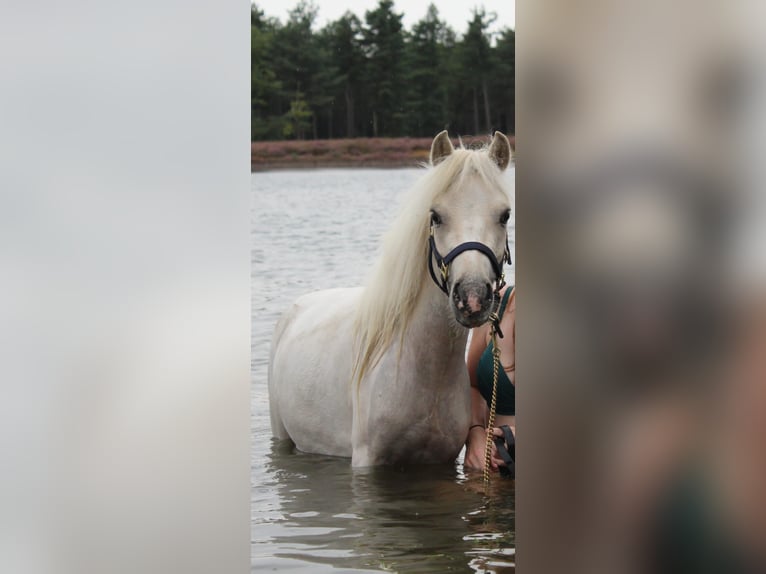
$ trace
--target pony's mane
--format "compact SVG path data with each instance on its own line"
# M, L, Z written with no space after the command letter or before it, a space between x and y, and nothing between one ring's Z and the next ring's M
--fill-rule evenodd
M436 199L453 186L458 186L471 174L479 175L489 186L500 189L507 193L501 172L489 156L488 145L478 150L466 149L460 141L460 146L436 166L423 165L428 169L408 193L397 217L383 239L381 254L371 272L357 311L354 328L357 345L355 349L354 380L358 385L367 371L375 365L392 342L397 330L403 338L425 282L430 280L427 268L430 209Z

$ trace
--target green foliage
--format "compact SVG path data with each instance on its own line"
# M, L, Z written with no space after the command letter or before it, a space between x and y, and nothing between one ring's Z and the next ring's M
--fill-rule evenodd
M402 14L395 11L393 0L380 0L376 8L366 13L363 21L350 12L316 31L317 5L311 0L299 0L284 23L267 17L253 3L251 11L251 110L253 140L386 136L429 137L448 127L455 134L489 133L496 128L512 134L513 128L515 34L512 29L492 30L496 17L481 10L475 10L461 37L440 19L436 6L432 4L423 18L408 31L402 26Z
M307 103L303 98L303 94L297 93L294 100L290 104L290 109L285 115L282 131L285 138L305 139L306 132L310 125L310 121L313 115Z
M407 123L414 136L426 136L433 135L446 127L445 120L448 115L448 84L441 79L451 72L446 64L449 52L445 44L449 31L445 23L440 20L437 8L431 3L424 19L416 23L408 36L406 66L407 99L406 103L407 115Z
M282 88L281 82L277 79L275 62L273 58L274 44L274 30L278 23L264 19L263 13L253 4L251 10L251 136L253 140L281 137L281 123L278 118L273 117L271 104L276 94L280 93Z
M473 17L463 38L460 47L460 56L463 61L463 66L469 78L474 81L483 77L492 69L492 52L488 30L492 23L496 20L496 16L487 14L483 9L474 9Z
M381 0L375 10L367 12L365 16L366 26L363 30L364 46L367 57L365 70L366 84L369 89L368 98L372 113L372 135L376 137L380 135L391 136L400 134L403 128L405 83L404 82L404 38L401 14L394 13L392 0Z
M495 53L496 62L495 66L498 73L495 75L494 89L496 100L504 104L504 109L498 110L503 118L510 132L515 132L515 31L507 29L502 31L497 41Z
M329 46L328 63L336 73L335 96L331 101L332 110L346 111L339 120L346 126L343 135L350 138L355 136L357 128L357 120L356 109L364 88L363 82L366 59L363 46L362 25L360 21L354 14L347 12L344 16L329 25L326 30L326 39ZM329 138L333 135L330 128ZM331 115L330 120L335 116Z

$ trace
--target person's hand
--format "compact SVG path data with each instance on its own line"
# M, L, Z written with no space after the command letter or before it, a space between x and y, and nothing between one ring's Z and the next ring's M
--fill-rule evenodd
M483 470L485 465L486 429L477 426L471 428L466 446L466 452L464 460L464 467L470 469ZM497 470L498 466L505 464L497 454L497 450L493 442L491 446L491 454L490 465L493 470ZM503 436L502 432L499 428L495 428L492 433L498 436Z
M486 431L483 427L475 426L470 429L468 439L466 445L466 451L464 461L464 467L472 469L484 469L485 451Z

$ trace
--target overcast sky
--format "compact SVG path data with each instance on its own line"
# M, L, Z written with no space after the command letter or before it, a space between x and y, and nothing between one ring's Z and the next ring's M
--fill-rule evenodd
M404 14L403 20L405 28L409 30L413 24L425 16L428 5L433 2L438 8L441 19L445 20L457 32L462 34L466 29L474 7L484 7L488 13L493 12L499 17L492 28L494 30L505 27L515 28L515 0L481 0L471 1L451 0L447 1L429 0L394 0L396 12ZM379 0L355 0L351 3L346 0L314 0L319 9L317 23L319 28L323 27L327 22L335 20L350 10L363 20L365 11L375 9ZM256 0L256 4L266 15L278 17L283 23L286 19L288 11L296 5L299 0Z

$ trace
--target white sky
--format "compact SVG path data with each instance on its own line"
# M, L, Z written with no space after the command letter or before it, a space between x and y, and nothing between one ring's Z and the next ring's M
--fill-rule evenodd
M505 27L515 28L515 0L446 0L394 0L394 8L396 12L404 14L403 21L405 29L410 30L413 24L425 16L428 5L433 2L437 6L441 19L446 21L458 34L463 34L471 17L473 8L483 6L488 13L494 12L499 17L490 29L495 30ZM344 0L314 0L318 8L317 27L321 28L327 23L340 17L349 9L363 21L365 12L374 9L378 4L378 0L355 0L351 2ZM286 21L288 12L297 4L298 0L256 0L256 5L268 16L278 17L282 22Z

